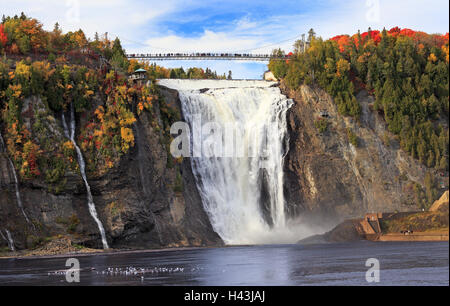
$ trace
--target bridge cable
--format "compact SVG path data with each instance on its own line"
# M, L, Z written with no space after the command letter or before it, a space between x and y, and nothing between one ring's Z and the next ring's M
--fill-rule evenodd
M276 45L289 41L299 38L300 38L300 36L296 36L285 40L274 43L260 47L251 49L241 50L235 51L234 53L246 52L250 51L257 50L272 46Z
M247 49L232 51L224 51L224 53L242 53L261 49L276 45L293 40L298 39L302 36L296 36L274 43L255 48ZM181 53L178 51L173 51L169 49L155 46L135 41L125 38L120 38L121 40L128 41L128 42L155 49L166 50L165 53ZM117 35L116 34L115 36L113 32L108 34L112 34L112 36L121 37ZM189 52L180 52L183 53L191 53ZM218 53L216 52L209 52L212 53Z

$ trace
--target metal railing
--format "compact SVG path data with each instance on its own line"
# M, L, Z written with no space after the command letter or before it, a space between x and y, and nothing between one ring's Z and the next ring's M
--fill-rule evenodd
M272 59L277 60L284 60L289 59L289 56L285 56L277 57L267 54L259 54L237 53L159 53L155 54L127 54L127 58L132 59L164 60L238 60L261 61L268 61Z

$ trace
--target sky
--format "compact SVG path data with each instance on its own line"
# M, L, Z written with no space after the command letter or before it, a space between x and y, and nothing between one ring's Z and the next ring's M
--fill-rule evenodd
M325 39L341 34L353 34L360 30L390 28L396 26L433 33L445 33L449 31L449 2L445 0L349 0L345 1L329 0L278 0L274 1L254 0L239 1L233 0L222 1L212 0L150 0L0 0L0 15L19 15L22 11L27 15L41 21L47 30L51 30L57 21L65 32L81 28L91 39L97 31L100 35L108 31L108 37L114 39L117 35L128 53L201 52L254 53L270 53L272 49L280 47L288 52L292 50L292 44L312 27L319 36ZM266 63L256 62L214 61L163 61L157 63L166 67L182 67L186 69L193 66L204 68L208 67L222 74L231 70L235 79L259 79L267 68Z

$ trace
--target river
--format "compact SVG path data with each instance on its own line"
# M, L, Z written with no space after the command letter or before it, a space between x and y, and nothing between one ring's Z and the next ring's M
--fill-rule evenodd
M172 250L96 255L74 256L79 259L81 271L79 283L68 283L64 273L55 273L55 270L65 270L67 257L17 259L0 259L0 285L145 285L244 286L275 286L354 285L358 286L371 285L418 285L422 286L435 285L449 285L449 242L374 242L362 241L353 243L306 245L282 245L236 246L220 248L204 248L180 250ZM380 264L380 282L367 283L366 272L369 268L365 265L367 258L377 258ZM126 274L127 266L130 272L143 269L144 274Z

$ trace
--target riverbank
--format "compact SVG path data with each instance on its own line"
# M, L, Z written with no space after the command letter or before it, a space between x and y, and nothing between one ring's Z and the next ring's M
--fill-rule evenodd
M449 233L448 229L445 231L441 231L419 232L413 232L413 234L394 233L390 233L377 236L372 239L369 237L366 239L373 241L418 241L426 242L437 241L449 241Z
M0 259L35 259L58 258L64 258L76 256L77 257L82 257L95 255L96 256L104 256L116 254L124 255L129 254L134 254L149 253L173 251L190 250L216 248L207 246L201 247L173 247L149 249L110 249L106 250L98 249L84 248L65 246L67 247L54 248L56 242L51 242L47 245L35 250L22 250L14 252L0 252ZM60 240L57 244L61 244Z
M447 191L431 206L429 211L413 212L377 213L369 213L365 214L364 218L347 220L338 225L330 231L321 235L309 237L298 242L299 244L305 244L339 242L348 242L361 240L378 241L396 241L400 242L405 241L449 241L449 192Z
M74 255L98 253L103 252L103 250L84 247L80 245L75 244L70 238L66 237L55 237L55 238L45 243L45 244L34 249L30 249L11 251L6 251L0 252L0 258L15 258L38 257L49 256L70 255Z
M360 240L402 242L407 241L411 242L442 241L449 241L449 192L447 191L430 207L429 211L415 212L385 213L370 213L359 219L346 220L327 233L306 238L297 243L303 244L312 244L338 242L355 242ZM43 258L97 255L107 255L116 253L129 254L148 252L156 252L172 250L180 250L204 248L195 246L191 247L175 246L167 248L143 249L111 249L107 250L88 248L77 244L68 236L56 236L36 248L31 250L9 251L0 251L0 258Z
M315 244L330 243L353 242L364 240L376 242L428 242L449 241L449 228L444 229L420 232L412 231L412 233L407 232L389 233L367 233L361 230L360 222L364 219L355 219L353 220L348 220L340 224L329 232L319 235L315 235L298 241L299 244Z

